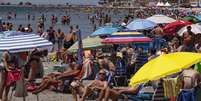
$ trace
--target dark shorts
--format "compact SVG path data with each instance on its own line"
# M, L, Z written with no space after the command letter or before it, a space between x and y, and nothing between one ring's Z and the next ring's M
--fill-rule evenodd
M68 49L69 48L73 45L73 42L69 41L68 42L64 42L64 45L63 43L64 48Z
M0 72L6 72L6 68L1 66L0 67Z

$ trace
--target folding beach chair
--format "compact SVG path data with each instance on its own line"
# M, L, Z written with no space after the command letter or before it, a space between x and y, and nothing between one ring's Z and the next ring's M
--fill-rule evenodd
M169 101L169 98L165 97L164 90L164 89L161 79L159 83L158 82L158 86L155 90L152 98L152 101Z
M128 82L127 73L126 65L124 61L123 60L119 60L118 62L117 60L115 67L116 65L116 69L115 74L113 78L114 86L127 86Z

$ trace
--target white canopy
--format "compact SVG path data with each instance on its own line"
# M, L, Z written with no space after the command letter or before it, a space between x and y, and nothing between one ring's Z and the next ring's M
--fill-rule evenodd
M176 20L170 17L163 15L159 15L161 14L157 15L154 15L150 17L147 18L147 20L149 20L158 24L165 24L175 22Z
M164 3L162 2L158 2L156 6L160 6L158 7L163 6L164 6Z
M171 6L169 2L166 2L164 6L168 7Z

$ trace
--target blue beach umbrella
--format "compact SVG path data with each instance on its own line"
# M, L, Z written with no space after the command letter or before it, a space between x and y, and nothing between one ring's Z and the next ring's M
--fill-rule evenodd
M151 21L144 19L136 19L138 20L134 20L127 25L126 28L128 28L128 30L138 31L150 29L154 28L157 24Z
M106 27L101 27L91 34L91 36L98 36L105 35L109 35L115 32L117 32L122 28L111 26L104 26Z

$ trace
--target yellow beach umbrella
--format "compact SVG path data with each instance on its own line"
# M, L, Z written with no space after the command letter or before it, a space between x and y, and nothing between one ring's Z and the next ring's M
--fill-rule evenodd
M177 52L175 53L165 54L158 57L152 60L151 60L139 69L139 71L132 77L130 82L129 85L132 86L133 86L140 83L146 82L152 80L157 80L168 75L170 75L178 72L182 70L183 69L187 68L201 61L201 54L197 53L183 52Z
M116 32L112 33L112 35L141 35L143 33L137 32Z

